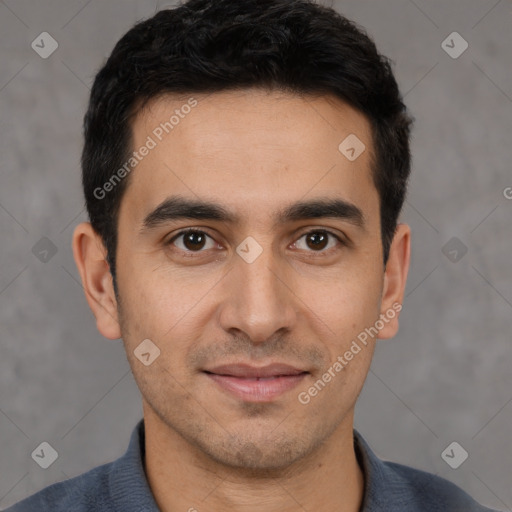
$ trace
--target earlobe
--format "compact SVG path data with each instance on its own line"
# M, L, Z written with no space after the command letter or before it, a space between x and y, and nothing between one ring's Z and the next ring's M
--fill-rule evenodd
M118 315L117 302L114 291L112 276L106 258L107 253L101 238L92 227L91 223L81 223L74 230L72 245L74 258L79 272L87 301L96 319L97 328L103 336L109 339L117 339L121 337Z
M410 227L405 224L398 224L390 249L385 271L381 307L380 318L383 320L384 326L379 332L378 338L383 339L391 338L396 335L399 325L398 317L402 307L410 261Z

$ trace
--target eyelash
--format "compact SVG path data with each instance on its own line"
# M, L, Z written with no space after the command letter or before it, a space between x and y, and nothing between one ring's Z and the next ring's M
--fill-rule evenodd
M314 229L302 234L294 243L295 243L302 238L314 233L320 233L329 235L338 241L341 246L347 245L341 237L330 231L325 229ZM192 233L202 234L212 239L214 239L208 233L202 230L192 228L188 228L179 232L168 241L166 245L172 245L174 241L183 236ZM187 257L195 257L206 251L202 249L198 251L185 250L177 248L177 250L187 255ZM332 249L336 249L332 247L330 249L318 251L306 251L321 257L329 253Z

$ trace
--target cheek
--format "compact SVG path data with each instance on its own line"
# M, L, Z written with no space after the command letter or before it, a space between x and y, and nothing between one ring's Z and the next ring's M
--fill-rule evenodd
M173 341L173 346L179 344L179 340L183 339L180 333L187 332L188 337L193 336L201 323L202 306L210 293L214 293L213 287L218 276L214 280L212 272L208 278L204 276L192 277L174 269L173 271L161 264L150 266L143 256L137 256L118 273L119 285L119 290L122 297L123 311L123 337L129 337L130 344L146 338L152 339L158 344L164 344L166 340L177 337L178 341Z
M307 303L320 320L324 320L330 328L328 332L346 342L348 336L357 335L361 330L374 324L379 317L382 287L382 275L375 271L371 271L368 267L359 269L353 266L345 272L341 271L339 277L322 281L318 287L304 286L301 296L307 297Z

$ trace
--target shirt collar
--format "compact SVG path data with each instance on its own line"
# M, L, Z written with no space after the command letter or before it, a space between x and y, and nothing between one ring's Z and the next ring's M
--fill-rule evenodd
M142 418L133 430L130 440L128 448L125 454L114 462L112 466L112 470L109 476L110 490L110 499L114 505L113 510L122 510L125 512L139 512L143 510L147 512L160 512L150 488L144 468L145 450L145 432L144 421Z

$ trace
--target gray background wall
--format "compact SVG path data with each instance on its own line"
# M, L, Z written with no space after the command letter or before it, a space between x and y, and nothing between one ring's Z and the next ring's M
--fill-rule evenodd
M403 217L413 228L412 262L400 332L394 340L379 341L371 372L357 407L356 426L380 456L430 471L450 479L485 504L508 511L512 506L512 353L509 335L512 327L512 282L511 257L512 185L512 2L505 0L354 0L334 2L335 7L367 28L382 51L394 60L397 75L407 103L417 119L413 143L414 167L410 193ZM123 454L132 428L142 414L139 393L130 372L121 343L105 340L99 335L81 289L69 246L73 227L85 218L79 178L82 118L93 76L120 36L138 19L152 15L160 6L156 0L0 0L0 344L0 510L53 482L72 477ZM32 460L31 452L45 440L60 454L56 462L45 471ZM455 440L470 454L458 470L447 466L440 453ZM60 46L48 59L42 59L30 46L43 31L49 32ZM455 30L469 43L468 49L455 60L442 48L442 42ZM43 236L51 240L57 252L45 264L42 249L31 251ZM462 255L443 247L454 236L468 249L460 261L449 261ZM460 40L451 38L445 43L453 53L462 49Z

